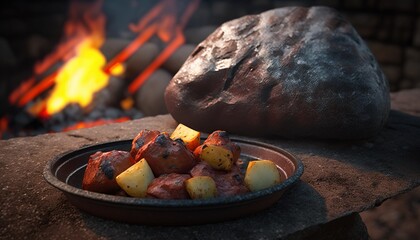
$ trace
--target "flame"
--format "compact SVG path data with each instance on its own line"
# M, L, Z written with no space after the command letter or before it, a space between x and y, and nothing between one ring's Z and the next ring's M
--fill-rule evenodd
M120 101L121 109L128 110L134 107L133 96L155 70L159 68L185 41L183 31L188 21L199 5L200 0L190 0L184 5L175 0L160 0L143 16L135 23L131 23L126 27L137 36L117 54L107 61L100 49L105 40L105 30L106 16L102 10L104 0L73 0L70 1L68 18L64 25L63 37L54 50L43 59L35 64L33 70L33 75L21 83L9 96L8 100L11 106L15 106L41 120L48 120L53 115L61 111L69 104L77 104L82 108L89 110L94 99L95 94L107 86L111 76L122 76L125 70L124 64L139 48L153 37L161 39L163 49L149 65L127 84L128 97ZM111 120L100 119L92 122L80 122L63 130L65 131L130 120L129 116ZM0 140L6 134L9 127L13 122L8 115L0 116ZM121 77L121 82L126 80ZM56 69L61 63L61 67Z
M108 62L99 50L105 39L105 26L106 18L102 10L104 0L85 1L75 0L70 3L69 18L64 27L64 38L57 48L43 60L34 65L34 75L25 81L9 95L9 103L21 107L30 106L25 110L38 118L46 118L62 110L69 104L74 103L78 104L83 108L87 107L92 101L96 93L108 85L110 75L122 75L126 69L122 65L129 58L145 43L154 36L158 37L165 45L161 53L129 84L127 89L130 94L134 94L143 84L153 72L163 64L185 41L183 30L192 14L199 5L200 0L190 0L187 6L179 17L178 4L176 0L161 0L144 16L136 23L132 23L128 26L131 31L138 34L136 38ZM131 101L122 101L123 109L129 108L133 105ZM58 70L50 71L57 62L65 62Z
M103 0L97 0L89 2L77 0L71 2L69 9L69 17L64 26L64 35L62 40L54 51L41 61L37 62L34 67L34 75L25 81L9 95L9 102L22 108L32 101L36 100L36 104L27 109L29 113L39 117L46 117L64 108L67 104L75 102L86 106L87 98L87 91L92 94L104 85L104 74L96 70L97 65L104 66L105 58L100 54L98 50L103 43L105 38L105 26L106 18L102 10ZM83 76L84 80L78 79L74 84L70 84L66 78L77 79L77 77L70 77L71 70L78 74L78 77ZM58 62L65 62L61 68L50 73L46 77L45 74ZM94 74L90 77L99 81L99 87L91 87L92 80L87 81L89 74ZM40 101L35 99L47 90L49 93L49 97ZM115 70L124 71L120 66L116 65L109 73L114 73ZM76 86L82 86L80 96L76 97ZM64 92L64 86L69 86L68 93ZM84 69L88 66L95 69ZM85 60L77 60L75 59L86 58ZM58 96L64 93L62 98Z
M38 75L43 73L56 63L60 61L65 61L75 55L73 54L77 46L87 38L91 38L99 42L104 38L104 31L106 18L102 11L103 0L87 1L79 0L75 0L70 2L69 11L69 16L64 25L63 37L62 41L53 52L41 61L36 63L34 67L34 73Z
M77 38L82 36L83 40L76 45L74 55L68 59L60 69L55 77L55 84L51 92L46 101L46 107L45 111L49 116L62 110L68 105L72 103L77 103L83 108L87 107L91 102L95 93L107 86L109 81L109 75L102 70L106 63L106 59L99 49L105 41L105 16L101 10L103 1L99 0L88 6L88 8L80 10L80 7L85 7L82 2L77 2L70 10L70 15L77 19L71 21L66 25L65 30L66 35L72 35ZM79 23L81 18L83 26ZM117 66L113 68L121 70Z
M55 85L50 96L48 97L46 105L47 113L51 115L60 111L71 103L78 103L82 108L87 107L92 100L95 93L108 85L109 77L102 69L106 62L106 60L102 53L88 40L78 46L77 50L77 55L67 61L58 74L55 79Z

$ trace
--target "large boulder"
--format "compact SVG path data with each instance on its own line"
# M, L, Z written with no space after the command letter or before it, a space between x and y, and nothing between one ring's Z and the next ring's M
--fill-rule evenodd
M328 139L359 139L374 136L384 125L388 116L390 105L389 87L386 79L370 50L349 22L333 9L325 7L287 7L272 10L256 15L250 15L224 23L197 46L166 88L165 100L168 111L178 121L198 130L208 132L218 129L241 135L261 136L306 137Z

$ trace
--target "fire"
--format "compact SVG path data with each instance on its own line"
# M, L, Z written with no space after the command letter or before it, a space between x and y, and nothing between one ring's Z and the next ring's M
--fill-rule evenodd
M34 65L34 74L14 90L9 96L9 103L23 109L34 117L44 120L61 111L69 104L77 104L83 109L88 109L94 99L96 93L105 88L109 83L110 76L122 76L125 70L124 64L141 46L155 36L162 41L163 48L156 58L141 72L127 84L127 92L134 95L152 73L156 70L185 42L183 31L189 19L199 4L200 0L189 0L185 8L180 11L177 0L160 0L136 23L130 23L127 28L138 35L130 43L111 59L107 60L100 50L105 40L106 32L106 17L102 9L104 1L100 0L89 1L73 0L70 5L69 12L69 17L64 26L64 35L62 40L55 50L44 59ZM121 106L125 111L133 106L133 100L129 97L121 102ZM58 63L64 63L57 70L53 67ZM1 126L5 125L3 120ZM125 80L121 77L121 81Z
M162 0L136 23L132 23L128 26L131 31L138 33L137 37L118 54L108 62L99 50L105 39L105 17L101 9L104 0L97 0L92 2L72 1L69 13L70 17L65 25L64 40L55 51L42 61L36 64L34 68L35 75L22 83L9 97L10 103L24 108L28 103L33 102L32 106L26 110L31 114L40 118L46 118L62 110L70 103L77 103L83 108L87 107L91 102L95 93L107 86L110 75L121 75L124 71L123 63L154 35L158 36L166 45L162 51L151 64L128 85L128 92L133 95L155 70L161 66L185 41L183 30L187 22L199 4L200 0L191 0L181 16L177 16L176 0ZM58 61L64 61L64 66L38 81L37 78L42 75ZM36 100L41 94L49 91L47 99Z
M87 107L92 101L94 94L108 85L109 77L102 69L106 63L106 59L96 46L89 41L85 41L77 47L76 56L67 61L55 78L55 85L50 96L48 98L46 104L46 110L49 115L59 112L71 103L78 103L83 108Z
M74 50L74 56L65 62L55 77L55 84L51 92L46 101L45 111L47 115L51 115L61 111L68 105L72 103L77 103L83 108L87 107L92 101L94 94L108 85L109 79L109 75L102 70L106 63L106 59L99 49L105 41L105 17L101 10L103 1L97 1L86 9L80 10L79 1L75 6L70 9L73 13L74 19L81 13L83 22L88 27L81 27L77 19L66 25L66 35L84 36L82 41L77 44Z
M106 18L102 10L103 0L98 0L90 2L76 0L71 2L69 9L69 17L64 26L64 35L61 42L54 51L41 61L35 64L34 69L34 75L24 82L14 91L9 96L9 102L13 105L20 107L26 107L28 103L33 102L30 107L26 109L31 115L41 118L47 118L52 114L57 112L64 108L67 104L74 102L86 105L87 86L92 91L91 85L85 86L87 81L70 76L72 71L85 79L92 73L94 79L103 79L103 75L94 69L101 61L105 62L105 58L97 54L105 39L105 26ZM44 75L58 62L64 62L64 64L60 69L53 71L48 75ZM48 99L39 100L37 97L41 96L44 92L48 92ZM75 100L76 91L83 91L81 99ZM83 65L95 67L92 70L85 67L78 69ZM76 83L71 83L67 78L73 79ZM104 79L98 84L103 85ZM66 92L64 87L69 87ZM96 91L100 88L95 86ZM84 58L86 60L75 60ZM88 59L92 59L92 63ZM78 89L74 88L78 85Z

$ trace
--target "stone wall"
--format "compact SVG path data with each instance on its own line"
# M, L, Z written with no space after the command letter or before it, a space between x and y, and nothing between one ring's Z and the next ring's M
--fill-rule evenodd
M420 1L412 0L395 1L391 0L371 1L356 1L346 0L334 6L338 9L350 20L359 33L367 42L389 80L391 91L395 91L403 89L416 88L420 87Z

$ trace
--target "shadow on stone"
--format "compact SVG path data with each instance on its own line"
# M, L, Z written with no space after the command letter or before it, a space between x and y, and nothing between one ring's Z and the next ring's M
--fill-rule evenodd
M84 221L87 227L93 231L98 235L110 239L118 239L122 232L127 238L150 239L172 239L174 235L183 239L227 239L231 240L238 239L274 239L283 238L296 232L301 232L310 227L315 223L327 223L327 214L324 199L309 185L301 181L287 191L286 191L281 199L273 206L256 214L246 217L234 220L223 222L223 224L207 224L194 226L170 227L155 226L135 225L100 219L84 213Z
M420 118L397 111L391 110L388 121L382 130L374 137L361 140L317 140L295 139L287 139L271 138L277 145L297 155L302 159L309 158L313 159L322 158L337 161L341 163L353 165L364 171L371 171L393 177L409 179L417 175L420 170L420 135Z

